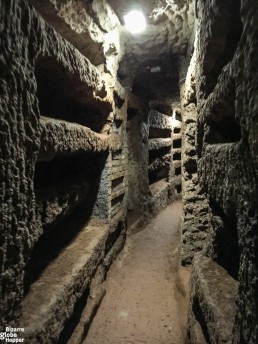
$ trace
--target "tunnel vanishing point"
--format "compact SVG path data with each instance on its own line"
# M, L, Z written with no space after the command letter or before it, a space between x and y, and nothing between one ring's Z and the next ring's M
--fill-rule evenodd
M191 267L188 321L188 341L194 344L213 343L258 344L258 0L43 0L0 0L0 215L0 259L1 265L0 288L0 333L6 333L6 327L24 328L24 343L62 343L78 344L84 341L91 322L103 297L107 272L124 245L127 235L132 235L158 214L160 210L176 200L182 199L183 208L181 228L180 265ZM132 10L141 10L146 20L146 30L137 34L127 32L123 17ZM83 309L84 319L80 317L79 309Z

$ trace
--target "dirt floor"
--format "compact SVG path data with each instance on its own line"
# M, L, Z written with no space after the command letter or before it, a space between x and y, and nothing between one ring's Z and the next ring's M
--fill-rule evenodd
M188 290L189 270L185 268L179 268L180 226L182 206L180 202L175 202L163 211L144 229L128 238L125 247L110 270L107 282L107 292L89 331L85 344L187 344L186 333L186 322L188 302Z

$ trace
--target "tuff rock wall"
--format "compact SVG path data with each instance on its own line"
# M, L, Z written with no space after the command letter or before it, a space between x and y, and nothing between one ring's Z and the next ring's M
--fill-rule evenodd
M198 0L196 11L198 19L195 45L191 64L188 73L192 78L187 78L183 91L184 110L186 114L184 122L185 158L183 162L183 177L185 181L183 185L184 216L183 229L183 252L188 256L194 255L191 283L191 304L189 318L191 340L195 343L256 343L258 339L258 298L257 232L258 227L257 200L257 106L258 102L257 93L258 5L256 1L217 1L209 2ZM203 213L198 211L198 220L192 216L195 212L189 199L188 184L197 208L200 200L206 211ZM188 151L195 149L192 154L197 174L187 175ZM196 221L203 221L204 227L195 226ZM190 229L196 227L196 232Z
M112 261L123 246L125 240L127 191L127 155L123 153L124 147L127 100L125 92L116 80L102 72L50 26L26 0L14 1L1 1L0 11L1 23L1 53L0 58L1 82L0 115L1 155L1 277L1 331L6 326L24 326L26 342L34 343L68 342L73 328L76 338L70 341L79 343L83 338L90 320L105 292L104 283L106 273ZM89 306L82 322L76 327L74 313L78 314L78 304Z
M138 228L175 198L175 186L181 184L177 177L173 179L171 114L158 114L159 121L153 120L154 141L149 140L149 99L140 99L132 95L129 89L124 89L115 76L123 50L117 29L117 18L106 1L98 0L89 3L74 1L4 1L0 2L0 40L1 44L0 61L0 119L1 167L0 200L1 274L0 278L1 332L6 326L25 327L25 343L83 343L93 317L105 293L105 280L108 269L125 242L127 226ZM168 155L158 164L158 169L165 166L166 174L151 193L149 185L149 150L163 150L164 146ZM138 213L130 219L129 212L135 209Z

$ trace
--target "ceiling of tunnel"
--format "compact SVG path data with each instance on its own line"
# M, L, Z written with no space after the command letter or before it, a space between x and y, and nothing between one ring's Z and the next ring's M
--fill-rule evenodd
M178 80L178 76L171 78L171 68L177 68L175 61L177 57L186 53L188 41L193 31L194 25L194 4L192 0L131 0L127 1L111 0L107 0L118 17L122 25L124 24L123 20L123 16L131 10L137 9L142 11L146 18L147 24L146 30L143 33L136 35L131 34L122 27L121 32L121 38L124 43L124 53L121 59L118 72L118 76L122 84L128 87L132 87L137 73L136 81L138 86L140 86L140 75L142 78L142 85L145 89L145 84L152 83L154 88L157 84L157 79L165 81L167 75L167 83ZM150 68L160 60L162 63L162 69L159 74L147 73L146 69ZM170 86L167 91L171 90Z
M153 88L162 86L162 82L167 85L178 80L178 76L175 76L177 69L177 58L186 53L188 42L194 27L194 0L88 0L29 0L49 23L65 38L70 42L95 65L114 76L118 75L119 79L123 86L136 89L143 88L150 95L150 84ZM134 35L126 31L123 18L128 12L136 9L142 11L147 21L146 29L142 34ZM163 64L159 72L152 73L150 68ZM173 91L173 87L163 88L161 93Z
M178 86L179 82L178 77L178 58L174 56L162 56L164 57L157 59L159 60L148 61L139 66L135 73L132 89L133 93L139 96L150 99L155 100L161 99L166 102L166 99L176 98L179 94L179 90Z
M137 9L142 11L146 17L148 23L156 22L167 17L171 17L176 11L180 16L179 12L184 12L188 10L188 6L194 1L190 0L130 0L126 1L116 0L106 0L114 10L122 24L123 22L123 16L131 10Z

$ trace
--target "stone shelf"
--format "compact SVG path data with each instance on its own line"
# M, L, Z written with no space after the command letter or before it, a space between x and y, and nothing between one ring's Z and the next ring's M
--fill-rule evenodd
M123 182L125 183L121 183L123 184L118 186L115 188L115 191L112 191L111 196L111 200L113 200L118 197L125 194L127 186L127 183Z
M125 177L125 173L123 170L122 172L112 173L111 178L110 176L111 180L114 180L120 178Z
M41 221L43 226L51 224L65 216L67 216L76 205L86 200L92 194L91 185L88 181L88 183L83 183L79 185L71 185L48 187L42 190L37 192L37 208L39 212L41 217Z
M182 134L180 133L176 134L173 134L172 138L174 142L176 140L181 140L182 138Z
M229 275L226 270L209 258L198 254L194 262L192 275L193 297L197 301L206 323L209 338L212 343L231 343L233 327L235 322L236 308L235 300L238 289L238 282Z
M175 161L173 161L173 164L175 168L181 167L181 161L179 160Z
M162 190L166 188L167 188L168 184L167 180L166 179L162 179L150 185L149 187L152 195L154 195L158 193Z
M172 129L172 118L169 116L163 114L155 110L150 110L149 115L149 126L153 128L166 129Z
M166 154L165 156L159 157L152 162L149 166L148 168L149 172L156 171L162 168L169 168L171 163L171 154Z
M74 8L78 11L83 11L84 18L85 18L84 22L80 21L76 21L76 16L73 17L72 26L67 16L67 12L62 10L62 6L58 3L52 3L51 1L47 0L43 2L39 0L30 0L30 1L40 13L49 25L53 26L58 33L65 38L70 42L84 55L89 57L93 61L97 64L105 63L105 58L103 48L99 37L98 42L95 37L97 34L103 41L103 33L100 29L95 23L91 26L91 30L88 28L90 27L88 23L92 22L92 18L88 14L84 8L76 8L76 3L73 3ZM78 27L81 27L81 31L82 32L78 33ZM92 33L94 28L95 38ZM84 28L82 30L81 26Z
M176 185L180 185L182 183L182 179L181 175L177 176L173 176L171 179L172 182Z
M177 153L180 154L181 154L181 149L182 151L181 147L177 148L172 148L172 153L173 155Z
M231 76L231 68L232 62L229 62L224 68L213 91L209 96L200 109L200 119L203 121L207 121L211 120L216 122L220 121L223 117L234 116L234 84L233 80Z
M117 203L112 209L111 211L110 218L113 219L116 217L119 218L119 216L123 215L124 212L123 211L124 204L121 202L122 203Z
M148 142L148 146L150 151L153 150L158 150L162 148L169 147L172 145L172 139L170 138L161 138L157 139L149 139Z
M92 219L88 224L83 227L76 237L45 269L37 281L32 284L29 292L22 302L22 316L19 324L26 329L25 334L25 341L34 344L41 342L48 343L57 342L59 335L63 328L65 321L72 315L75 302L80 298L85 290L89 285L91 277L98 265L102 262L105 248L105 244L108 236L108 225L100 220Z
M61 155L86 152L102 152L108 150L109 146L109 139L107 135L95 133L95 132L88 128L78 124L41 116L40 120L40 124L42 132L41 137L41 145L39 157L39 161L47 161L53 159L57 155Z

